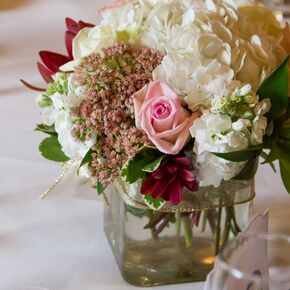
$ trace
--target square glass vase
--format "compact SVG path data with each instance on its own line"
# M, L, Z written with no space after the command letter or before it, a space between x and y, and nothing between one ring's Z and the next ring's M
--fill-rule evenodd
M221 248L247 225L252 214L252 201L255 195L254 190L254 180L249 181L227 181L218 188L209 187L203 188L196 192L184 192L184 199L181 205L177 207L168 206L161 210L155 211L140 205L140 202L130 198L124 198L124 194L130 196L124 186L111 186L106 193L109 203L104 210L104 230L122 275L125 280L130 284L143 287L192 282L204 281L208 273L212 270L216 256Z

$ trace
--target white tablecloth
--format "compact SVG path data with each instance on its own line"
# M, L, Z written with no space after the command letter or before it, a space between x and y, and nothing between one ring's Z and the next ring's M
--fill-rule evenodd
M39 286L54 290L90 290L139 289L126 284L122 279L102 230L102 202L82 200L71 197L72 187L67 189L65 194L58 196L53 194L46 200L42 201L37 198L60 173L61 169L56 165L43 160L38 154L37 145L43 137L40 133L33 132L34 125L40 122L39 110L35 105L35 94L22 86L18 80L22 78L41 86L43 84L37 72L35 64L38 59L37 52L43 49L64 52L64 18L68 16L96 23L98 8L105 4L106 0L25 0L0 0L0 8L12 8L0 11L0 155L0 289L14 290L29 286ZM290 234L287 217L289 221L290 198L284 190L279 175L274 175L269 167L259 170L257 181L257 196L256 209L272 208L271 230ZM187 284L175 286L155 287L159 289L202 289L202 284Z

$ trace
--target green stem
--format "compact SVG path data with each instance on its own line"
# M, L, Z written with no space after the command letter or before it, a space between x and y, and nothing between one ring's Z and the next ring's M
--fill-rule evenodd
M231 207L227 207L226 210L226 216L224 228L223 239L223 246L228 242L230 234L232 224L231 222L233 217L232 215L232 211Z
M203 215L203 220L202 225L201 232L205 232L206 228L206 226L208 218L208 210L204 210Z
M242 231L238 224L236 218L235 209L236 208L232 207L232 219L235 230L237 233L236 235Z
M157 233L156 231L156 227L155 225L150 228L150 229L152 237L154 240L158 240L158 238L159 238ZM148 216L149 214L149 219L151 220L154 216L153 210L152 212L150 209Z
M216 227L216 236L215 251L215 255L218 255L219 253L220 248L221 232L221 224L222 212L222 208L221 206L218 210L218 217Z
M185 240L186 248L188 248L192 245L192 241L193 235L191 224L189 216L184 216L186 217L182 217L182 221L184 230L184 234Z
M177 241L176 239L177 243L177 247L181 246L180 245L181 228L181 220L180 213L177 212L176 215L176 227Z

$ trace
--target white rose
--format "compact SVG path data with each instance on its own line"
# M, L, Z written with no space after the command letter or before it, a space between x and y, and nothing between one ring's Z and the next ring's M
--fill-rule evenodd
M73 40L73 53L74 61L68 63L59 68L63 71L69 71L73 70L75 66L79 65L80 59L89 55L93 52L101 52L102 48L104 48L112 46L116 40L116 34L111 27L103 25L99 25L92 28L85 28L81 30Z

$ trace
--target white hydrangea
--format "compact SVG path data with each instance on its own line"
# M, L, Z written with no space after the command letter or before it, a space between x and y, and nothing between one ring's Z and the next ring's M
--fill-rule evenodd
M180 57L174 54L169 54L165 56L161 65L157 67L153 73L153 80L162 80L168 83L176 89L180 94L184 96L184 101L186 102L190 109L195 110L199 105L205 107L210 104L212 96L222 97L225 93L228 85L232 80L234 73L229 67L222 64L216 60L212 60L206 67L202 65L200 58L189 55L183 56Z
M136 3L128 3L116 8L110 9L106 9L101 12L102 20L100 24L109 27L111 27L112 31L138 31L144 22L151 7L150 2L146 3L146 1L136 1Z
M221 153L244 150L249 146L249 141L247 136L241 131L235 131L233 128L233 124L231 118L225 115L206 112L197 120L196 120L190 130L192 137L195 138L194 152L197 156L196 164L197 168L197 175L201 186L206 186L210 185L219 186L222 180L228 180L235 176L242 168L244 164L243 162L231 162L218 157L210 152L217 152Z
M249 84L244 85L237 81L233 81L233 83L228 87L226 96L214 99L211 107L211 111L205 111L203 115L196 121L190 129L191 136L195 139L195 144L193 150L197 157L196 163L197 169L197 174L202 186L212 185L218 186L222 180L228 180L237 175L244 165L244 162L231 162L215 156L212 152L225 153L244 150L251 146L262 144L263 140L268 124L267 119L264 115L270 110L271 104L269 99L265 99L259 102L259 98L252 90Z
M81 89L74 81L71 74L68 78L68 94L61 94L57 92L48 97L52 100L52 106L48 107L43 110L42 115L43 123L48 126L55 125L55 129L58 134L58 140L62 147L63 152L70 158L83 158L87 152L93 145L95 140L91 139L84 143L77 141L71 134L74 127L73 120L71 115L70 110L79 106L81 102ZM57 82L60 75L59 73L54 76L54 80Z
M205 152L197 156L196 162L198 170L197 173L197 177L200 183L200 186L211 186L218 187L223 180L229 180L238 174L241 170L245 164L240 162L231 162L220 158L208 152Z
M162 1L153 11L163 11L155 14L153 24L147 27L145 22L143 26L144 31L140 37L143 43L166 53L164 60L154 73L154 79L162 79L177 89L185 96L185 100L190 109L194 110L198 105L207 103L208 99L222 96L226 93L226 89L234 79L250 85L255 91L267 76L286 58L287 54L281 44L283 33L282 27L275 17L274 13L266 8L254 5L249 5L238 7L234 1L225 0L209 1L179 1L179 5L174 1L169 1L172 10L177 12L170 18L167 13L168 1ZM186 69L181 68L186 63Z

